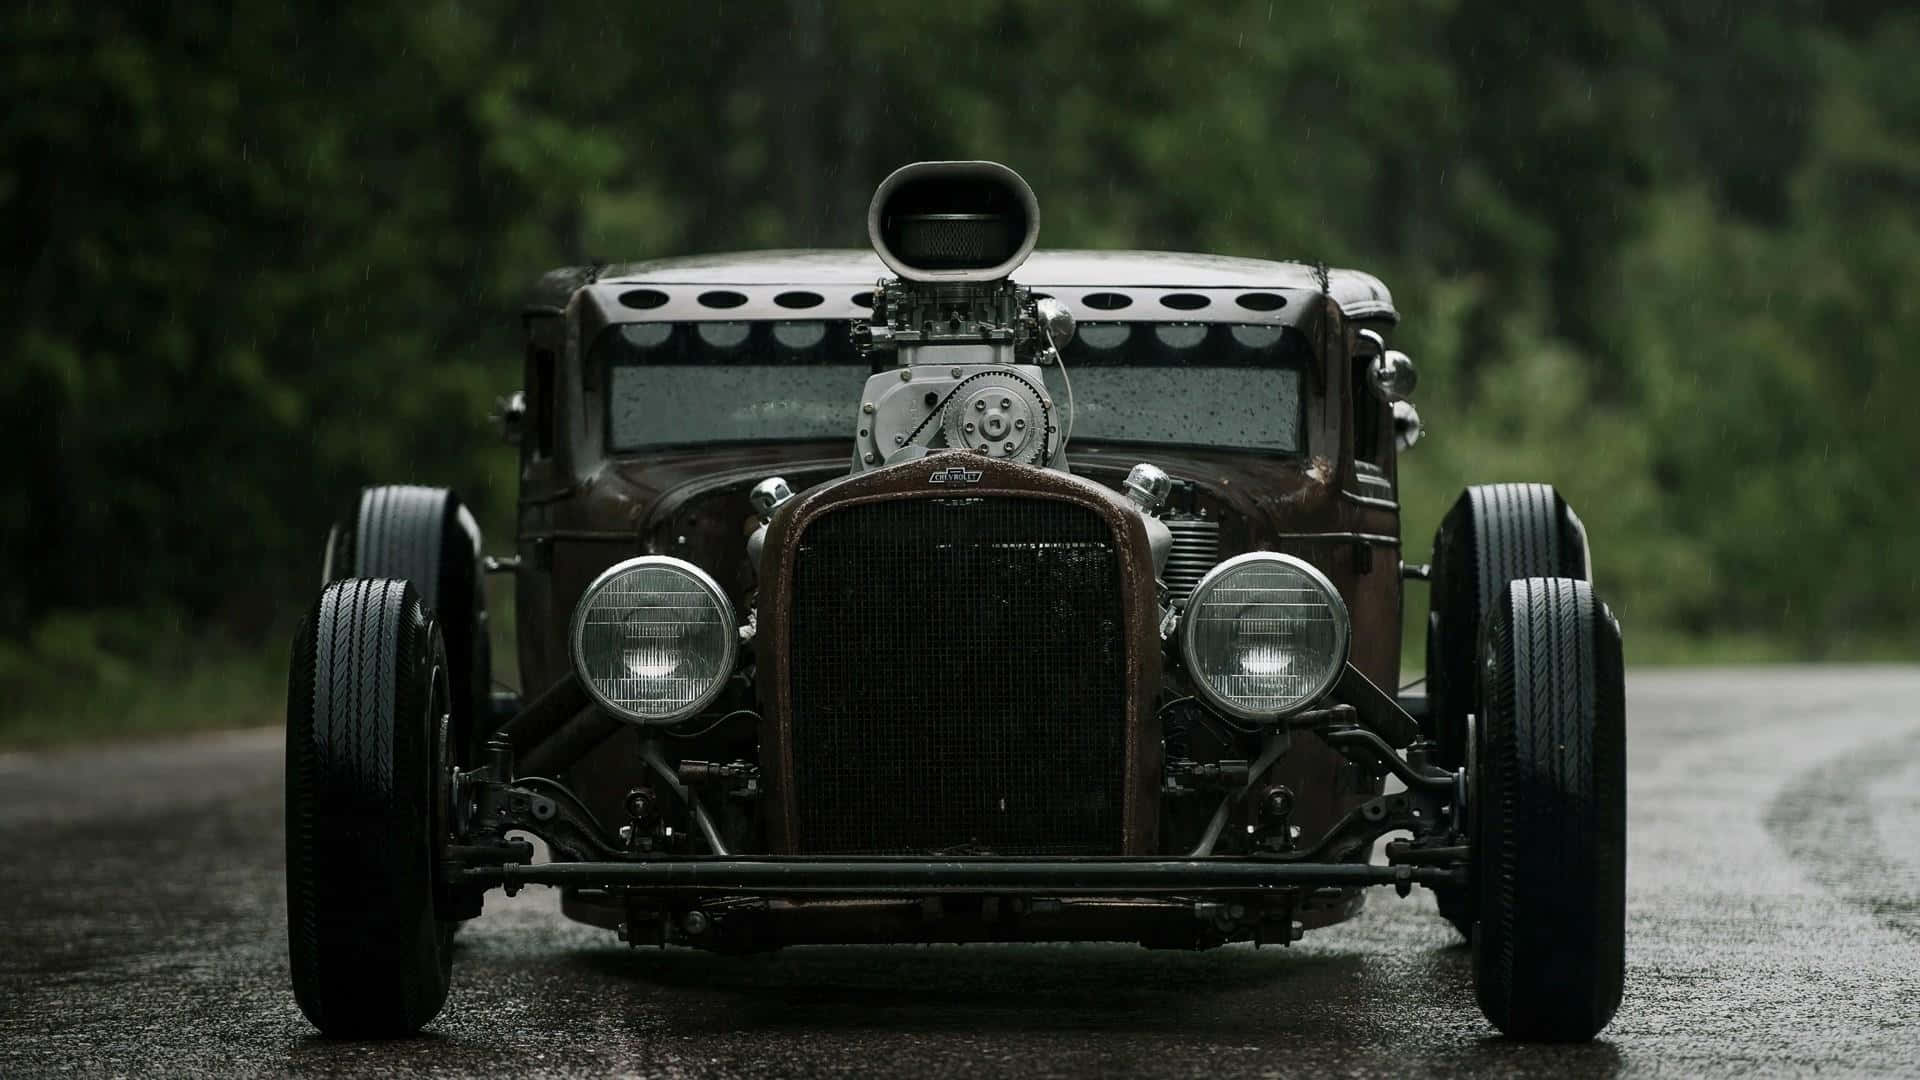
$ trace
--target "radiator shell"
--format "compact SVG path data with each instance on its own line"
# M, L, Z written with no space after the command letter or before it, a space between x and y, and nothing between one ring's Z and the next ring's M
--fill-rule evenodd
M758 684L763 706L762 751L767 837L774 853L920 853L916 845L943 846L935 837L954 836L949 854L1153 854L1157 851L1160 738L1151 709L1161 673L1153 569L1145 530L1136 512L1111 490L1067 474L950 452L861 474L808 491L783 506L770 527L761 570ZM962 697L980 688L968 662L984 677L1013 661L1010 644L969 642L967 622L992 616L979 602L958 598L928 619L961 623L918 634L900 616L879 610L905 574L937 589L934 577L885 559L882 535L858 545L875 561L868 594L857 592L858 570L833 581L834 603L794 595L797 577L820 552L809 533L839 545L851 534L833 522L938 521L940 510L1017 505L1046 511L1028 521L1081 520L1073 545L1102 534L1109 539L1112 609L1118 625L1104 631L1120 651L1097 677L1117 683L1112 693L1091 692L1094 705L1051 691L1061 717L998 716L1002 732L1026 745L1000 748L955 726L959 713L896 717L899 729L888 728L877 714L856 717L851 729L820 722L823 703L838 721L860 708L814 672L796 676L795 663L835 663L842 640L873 651L884 641L856 623L878 617L905 646L866 660L877 675L874 688L901 703L907 684L895 676L919 663L928 673L928 694ZM909 770L936 762L941 747L913 749L909 733L929 722L949 735L947 752L970 745L993 760L912 776L886 775L887 762L835 761L851 753L905 753ZM1062 592L1057 582L1019 613L1049 610L1069 620L1102 610L1099 602ZM1064 635L1059 656L1083 656L1103 631L1065 626L1058 617L1032 633ZM929 805L912 801L921 779L951 793L936 809L966 802L946 824L926 818ZM823 790L821 783L878 785L889 797ZM964 551L933 554L950 570L971 566ZM1118 796L1117 830L1101 815L1106 795ZM1116 770L1109 787L1100 788L1083 768ZM969 542L993 545L1014 537L989 529ZM1010 763L1051 775L1001 776ZM956 836L968 820L981 824L978 837ZM1048 734L1046 719L1078 726ZM907 547L927 544L894 531ZM864 813L876 818L863 833L858 819ZM1113 711L1117 733L1100 726ZM1067 583L1085 586L1068 568Z

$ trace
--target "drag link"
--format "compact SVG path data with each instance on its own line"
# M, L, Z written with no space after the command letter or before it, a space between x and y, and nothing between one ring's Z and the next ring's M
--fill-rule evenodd
M1363 749L1412 789L1422 789L1452 793L1456 781L1453 773L1439 770L1417 771L1374 732L1357 726L1328 728L1320 732L1321 738L1344 754L1352 756L1350 748Z

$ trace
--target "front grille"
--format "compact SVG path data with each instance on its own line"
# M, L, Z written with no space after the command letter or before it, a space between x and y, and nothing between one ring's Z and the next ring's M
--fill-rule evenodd
M792 581L791 730L795 847L808 854L1117 854L1122 850L1126 717L1124 628L1119 554L1108 526L1095 511L1063 501L1023 497L921 498L854 505L825 513L801 535Z

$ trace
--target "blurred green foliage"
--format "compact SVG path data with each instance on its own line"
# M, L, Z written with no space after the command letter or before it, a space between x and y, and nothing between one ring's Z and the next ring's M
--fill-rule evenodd
M1462 483L1541 478L1560 485L1590 524L1600 579L1645 658L1735 651L1811 658L1912 653L1920 638L1920 571L1905 550L1920 532L1912 486L1920 451L1920 370L1902 352L1920 329L1919 17L1895 4L1777 0L1515 6L1486 0L1194 5L1155 0L925 5L804 0L739 7L451 2L333 5L324 15L253 5L58 1L10 4L0 18L0 205L9 223L0 306L0 419L16 468L0 492L0 690L19 702L47 682L172 670L279 640L314 586L325 525L370 480L450 482L501 537L511 523L512 464L481 422L493 397L518 381L514 315L523 285L548 265L737 247L859 244L870 186L893 165L921 157L994 157L1023 170L1042 197L1048 245L1153 247L1316 259L1375 270L1396 290L1431 436L1405 464L1411 557Z

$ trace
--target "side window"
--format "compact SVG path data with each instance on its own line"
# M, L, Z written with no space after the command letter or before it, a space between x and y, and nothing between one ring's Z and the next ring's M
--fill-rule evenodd
M552 458L555 441L555 353L550 349L534 346L529 349L527 365L528 408L531 430L528 434L528 446L532 460L546 460Z
M1354 418L1354 447L1356 460L1382 469L1386 463L1387 440L1385 436L1389 428L1388 408L1373 391L1365 364L1356 363L1353 368L1352 395Z
M1388 469L1392 427L1390 409L1373 391L1366 363L1353 364L1350 393L1352 405L1355 475L1358 486L1357 494L1375 498L1390 499L1395 497Z

